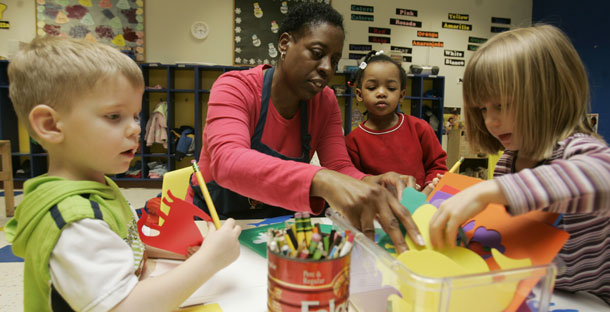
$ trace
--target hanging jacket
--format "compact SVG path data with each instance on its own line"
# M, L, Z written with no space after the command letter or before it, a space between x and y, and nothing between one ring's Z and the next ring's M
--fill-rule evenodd
M152 114L147 122L145 135L144 139L146 143L146 146L150 146L156 143L163 144L163 147L167 149L168 145L167 124L167 102L163 101L164 102L159 102L153 111Z

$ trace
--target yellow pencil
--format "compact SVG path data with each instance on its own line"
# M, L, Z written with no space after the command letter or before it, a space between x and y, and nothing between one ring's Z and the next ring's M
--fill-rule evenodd
M448 172L455 173L458 171L461 164L464 160L464 157L461 157L452 167Z
M196 161L192 159L192 166L198 182L202 191L202 192L216 229L219 229L221 226L220 220L208 190L205 182L200 171Z

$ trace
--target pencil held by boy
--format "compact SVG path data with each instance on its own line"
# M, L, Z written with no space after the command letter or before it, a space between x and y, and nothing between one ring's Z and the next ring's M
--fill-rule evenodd
M235 260L239 254L238 238L241 228L230 219L218 230L211 228L201 248L175 269L153 279L139 280L147 256L162 255L162 251L149 248L142 243L138 235L135 212L129 205L114 182L104 175L125 172L139 147L140 125L139 119L144 83L141 71L133 61L115 49L101 44L64 38L49 37L35 39L16 54L9 64L10 96L20 122L25 125L29 134L48 151L48 172L24 183L24 197L4 230L15 254L25 259L24 278L25 311L46 311L63 309L104 311L111 310L159 310L168 311L177 307L193 292L216 272Z
M471 146L479 147L489 154L505 150L495 167L494 178L469 187L442 203L430 222L431 244L437 248L455 244L458 227L481 211L490 203L504 204L512 216L538 210L556 213L560 216L557 226L571 235L555 261L566 265L559 270L555 288L571 292L582 291L596 295L610 305L610 148L593 130L587 118L589 99L589 86L585 68L576 50L566 35L556 27L547 24L503 32L490 39L473 54L465 70L463 84L466 137Z
M368 174L376 175L391 171L404 175L409 175L414 177L418 186L428 195L439 181L438 177L447 171L446 162L447 154L442 148L432 127L425 121L416 117L397 112L397 108L401 99L406 95L407 77L405 70L387 55L381 52L371 51L365 58L355 76L355 91L357 100L365 104L368 118L355 129L346 136L346 143L349 155L356 168Z

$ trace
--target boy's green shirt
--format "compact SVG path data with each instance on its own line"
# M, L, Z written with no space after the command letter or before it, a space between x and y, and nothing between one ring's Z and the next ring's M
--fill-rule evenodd
M25 311L51 311L50 299L51 285L49 269L49 263L50 255L65 225L86 218L103 219L113 231L129 244L134 252L134 273L142 258L144 247L138 236L136 221L129 205L121 194L116 184L111 179L106 178L107 185L91 181L72 181L57 177L43 175L29 180L24 183L24 198L17 207L15 217L9 221L5 227L5 233L7 240L13 244L12 249L14 254L25 259L24 277L24 302Z

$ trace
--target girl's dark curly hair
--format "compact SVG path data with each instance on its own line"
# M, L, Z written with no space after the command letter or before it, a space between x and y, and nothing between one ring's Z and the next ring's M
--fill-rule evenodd
M401 90L406 89L407 79L407 75L405 70L396 62L387 55L385 54L375 54L378 52L372 49L365 57L363 61L367 66L375 62L388 62L393 64L397 67L399 71L400 79ZM364 68L359 68L355 73L353 77L349 82L351 86L356 86L357 88L361 88L363 74L367 67Z
M280 25L278 34L288 33L293 36L296 42L303 34L303 32L313 25L324 23L329 23L339 28L344 32L343 19L342 15L329 5L324 3L311 3L307 2L296 5L290 9L287 15Z

